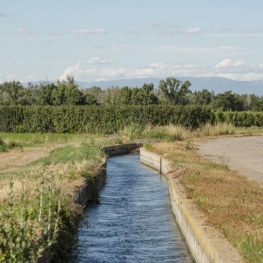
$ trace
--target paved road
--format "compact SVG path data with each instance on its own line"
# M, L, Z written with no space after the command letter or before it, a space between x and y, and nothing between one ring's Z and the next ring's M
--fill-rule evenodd
M199 154L215 162L228 165L232 169L237 170L241 174L245 175L263 184L263 136L253 136L249 137L222 138L213 140L205 142L199 144Z

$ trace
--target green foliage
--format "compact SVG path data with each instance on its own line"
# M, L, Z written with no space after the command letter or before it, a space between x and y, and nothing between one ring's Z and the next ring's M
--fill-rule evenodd
M6 107L0 107L0 131L5 132L35 133L38 132L73 133L80 132L97 133L112 134L117 132L127 126L132 125L143 125L148 124L155 125L167 125L172 124L194 129L199 127L214 119L214 115L210 108L198 107L180 107L156 105L149 105L147 106L60 106L56 107L52 106L42 106L22 107L18 106Z
M78 87L72 76L67 76L66 80L61 81L57 81L57 83L45 82L38 84L28 83L28 87L24 87L19 81L5 82L0 85L0 106L55 106L78 105L124 105L164 105L183 106L187 105L210 106L215 110L226 111L226 110L237 111L245 111L249 110L256 111L263 111L263 97L252 94L238 94L228 91L216 94L212 91L213 87L210 87L211 91L205 89L193 92L190 89L191 84L188 80L183 82L174 78L167 78L161 81L156 89L152 83L148 84L146 83L139 87L131 87L125 86L121 87L115 86L110 86L103 90L99 87L88 88L83 90Z
M19 148L23 149L22 148L22 145L19 143L15 141L13 141L13 140L7 143L0 137L0 152L4 152L10 149Z
M236 242L237 247L242 251L242 253L247 261L247 262L256 263L263 263L263 242L258 239L256 235L254 236L249 236L245 238L241 238L238 242ZM257 253L254 252L257 251Z
M4 152L7 151L8 148L6 144L2 138L0 136L0 152Z
M224 112L220 111L214 112L210 107L188 106L176 106L154 105L149 105L145 106L60 106L56 107L52 106L33 106L29 107L13 106L4 106L0 107L0 132L31 133L92 133L113 134L127 126L134 125L134 129L145 125L162 126L171 124L190 129L196 129L208 123L212 124L221 123L228 123L238 127L263 126L263 112ZM131 132L135 133L135 130Z
M191 92L189 88L192 84L188 81L183 82L178 80L174 78L168 78L165 80L161 80L159 85L159 89L160 89L165 99L169 104L174 105L178 105L182 106L183 105L187 105L188 101L187 95Z
M60 163L60 164L73 163L77 161L83 161L88 159L91 160L98 160L102 157L102 153L98 145L91 142L83 142L80 146L74 145L68 145L63 147L57 148L50 153L49 156L43 158L33 163L33 165L40 163L47 165L53 164L54 165Z
M217 109L219 109L223 111L229 111L227 110L237 111L242 110L242 104L232 92L233 91L226 91L226 92L216 95L213 100L213 107Z
M49 158L40 161L45 163L42 167L39 162L26 167L21 173L7 174L7 178L15 178L15 183L10 183L10 189L2 199L0 206L0 262L14 263L37 262L42 256L50 262L68 262L70 250L75 241L74 237L77 227L77 223L81 216L82 208L73 203L72 194L75 193L67 188L67 180L72 180L72 177L83 175L87 178L87 183L92 193L92 199L97 202L99 200L96 177L93 176L101 159L102 154L99 144L92 138L73 145L69 145L52 152ZM18 194L14 191L21 182L22 188ZM49 168L47 164L53 164ZM19 177L23 181L18 181ZM42 139L48 136L46 134ZM30 177L26 177L29 173Z
M262 127L263 125L263 112L234 112L228 111L230 112L224 112L220 111L215 113L215 122L218 123L228 123L233 125L236 127L248 127L255 126Z
M59 220L60 206L59 204L54 204L53 200L57 200L53 195L51 188L48 189L45 193L41 190L36 198L37 201L33 207L29 205L23 194L20 201L22 205L18 206L13 201L13 184L10 182L10 191L7 206L0 206L0 213L1 218L0 227L0 233L1 237L0 242L0 262L21 263L32 262L36 262L46 249L50 248L55 241L58 230L60 219Z
M149 151L154 149L154 147L152 143L144 143L143 147L147 150Z

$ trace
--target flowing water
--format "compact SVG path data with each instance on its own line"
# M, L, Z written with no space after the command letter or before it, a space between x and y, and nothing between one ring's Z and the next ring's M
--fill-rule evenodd
M72 262L76 263L93 262L121 263L132 262L136 263L173 262L179 262L190 263L194 262L188 248L172 213L169 197L168 187L163 177L157 172L139 163L139 155L125 155L123 156L110 158L107 162L107 176L106 183L100 192L100 204L89 206L85 213L87 217L80 225L78 232L78 244L74 254Z

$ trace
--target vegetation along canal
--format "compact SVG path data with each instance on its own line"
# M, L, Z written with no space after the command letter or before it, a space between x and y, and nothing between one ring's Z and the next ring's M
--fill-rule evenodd
M107 179L106 183L100 192L100 204L89 206L86 212L87 219L81 223L78 232L78 245L73 254L73 263L96 262L118 262L122 263L127 262L181 262L194 262L188 248L176 222L170 206L168 188L164 178L157 172L139 163L139 155L125 155L108 159L107 166Z

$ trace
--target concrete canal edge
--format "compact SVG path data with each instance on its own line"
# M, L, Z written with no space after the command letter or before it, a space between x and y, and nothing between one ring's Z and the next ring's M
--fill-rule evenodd
M177 177L180 171L174 171L173 168L172 162L154 153L148 151L141 147L140 152L140 162L162 173L167 179L170 195L170 199L174 215L189 247L192 255L197 263L231 263L244 262L242 258L235 248L216 230L206 225L201 213L195 208L191 200L187 199Z

